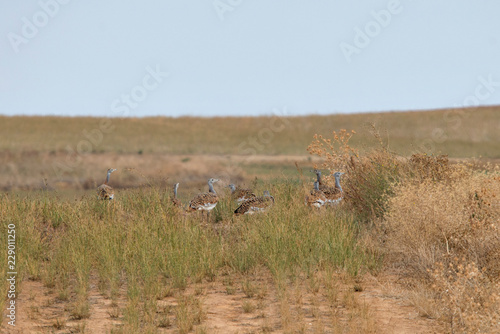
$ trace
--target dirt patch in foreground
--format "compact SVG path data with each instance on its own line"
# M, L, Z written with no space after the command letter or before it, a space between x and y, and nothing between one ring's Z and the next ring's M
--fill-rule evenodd
M184 306L193 316L190 332L221 333L260 333L264 332L281 333L297 332L310 333L440 333L444 330L433 320L420 317L417 311L401 298L392 295L386 288L395 284L396 277L382 275L376 278L368 275L356 282L340 277L336 282L328 281L324 275L318 274L310 278L302 278L286 283L286 288L279 288L269 273L260 273L252 276L228 275L219 277L211 282L191 283L187 289L174 292L156 302L156 317L152 326L159 333L179 333L179 327L189 328L189 320L183 319L181 310ZM23 281L17 300L17 319L15 329L4 320L1 333L106 333L126 327L124 312L127 307L126 287L122 286L118 297L113 300L99 292L94 278L90 288L88 299L90 310L90 318L78 320L71 317L71 299L62 302L55 293L37 281Z

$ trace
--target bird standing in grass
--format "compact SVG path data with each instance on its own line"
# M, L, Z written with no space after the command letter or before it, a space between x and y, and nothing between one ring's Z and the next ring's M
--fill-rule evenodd
M199 210L207 212L207 217L208 219L209 212L215 208L219 200L218 196L213 187L213 183L220 181L214 178L208 179L209 192L205 193L200 193L190 201L188 209L190 211L199 211Z
M237 186L236 188L234 184L229 184L228 186L231 190L231 195L232 199L238 202L239 205L242 202L250 199L256 197L256 196L252 191L251 189L246 189L238 187Z
M337 191L336 197L330 199L329 204L338 204L343 198L343 192L342 188L340 184L340 176L344 174L345 173L337 172L333 174L333 175L335 179L335 188Z
M326 185L322 182L321 175L321 171L315 169L314 172L317 176L317 180L319 187L318 185L319 190L323 192L326 198L326 204L336 204L341 201L343 197L343 193L342 188L340 185L340 176L345 173L337 172L333 174L335 181L335 187L331 187Z
M172 203L175 207L181 208L182 207L182 203L177 197L177 192L179 185L179 183L176 183L173 188L173 198L171 199Z
M110 168L107 172L107 176L105 182L97 188L98 197L99 199L108 200L112 200L114 197L114 193L113 188L108 185L111 173L115 171L116 171L116 169Z
M243 202L234 212L237 215L258 213L266 211L273 205L275 201L273 196L270 195L269 191L264 191L264 195L259 197L255 197Z
M315 181L313 190L310 193L310 195L307 195L305 199L306 203L306 205L313 207L320 208L326 203L327 199L324 193L320 190L319 189L319 185L318 181Z

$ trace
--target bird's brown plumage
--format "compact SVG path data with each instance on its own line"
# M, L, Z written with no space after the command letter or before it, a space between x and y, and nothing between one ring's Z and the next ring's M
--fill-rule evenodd
M220 180L211 178L208 182L209 188L209 192L199 194L192 199L189 204L188 210L192 211L201 210L209 211L213 209L217 204L219 199L213 187L213 183Z
M313 206L319 208L323 206L326 203L327 199L325 194L320 190L318 188L319 185L317 181L314 184L314 188L315 189L311 190L310 194L306 196L305 200L307 205L312 207Z
M213 205L214 207L218 202L219 198L218 198L217 194L209 193L203 193L199 194L194 198L190 201L189 208L191 211L202 210L212 210L209 208Z
M231 198L239 203L250 199L256 197L256 196L251 189L236 187L232 184L228 186L230 187L232 191Z
M323 183L321 176L321 172L318 170L314 170L317 176L317 181L319 185L319 187L318 185L319 190L323 192L327 200L331 202L339 200L342 196L342 191L336 186L332 187L327 185Z
M100 199L109 200L113 199L114 197L114 190L110 186L106 184L101 184L97 189L98 196Z
M259 212L263 212L270 208L274 203L274 197L270 196L268 191L264 191L264 196L255 197L243 202L234 212L236 215L249 214L253 214Z
M328 201L333 201L337 200L342 197L342 194L340 190L335 187L323 186L322 188L320 185L319 190L322 191Z
M114 192L113 188L108 185L109 180L110 178L110 174L115 171L116 171L116 169L110 168L107 172L107 176L105 182L97 188L97 192L98 196L99 199L108 200L112 200L114 197Z

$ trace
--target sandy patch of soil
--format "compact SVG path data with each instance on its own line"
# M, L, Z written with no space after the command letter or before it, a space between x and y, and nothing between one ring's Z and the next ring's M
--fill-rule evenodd
M415 309L402 299L387 292L387 287L395 283L397 276L380 275L376 278L368 275L354 284L363 288L357 293L353 288L353 283L340 278L338 282L328 288L320 275L317 283L309 278L298 279L294 282L288 282L285 289L279 289L269 273L260 273L251 277L235 275L218 277L214 282L191 283L185 291L176 291L172 295L157 301L158 313L166 309L167 327L157 327L159 333L178 333L178 321L175 310L181 298L188 297L200 301L204 315L200 324L195 324L193 330L204 329L206 333L260 333L264 332L281 333L295 332L314 333L399 333L403 334L426 333L442 333L442 329L436 321L420 317ZM9 326L5 320L0 328L2 333L108 333L124 324L123 310L126 306L126 292L123 286L120 291L120 295L114 305L109 297L101 294L92 279L88 299L90 307L90 315L89 319L76 320L72 318L69 312L70 301L63 302L58 299L55 293L36 281L24 281L17 299L17 319L15 328Z

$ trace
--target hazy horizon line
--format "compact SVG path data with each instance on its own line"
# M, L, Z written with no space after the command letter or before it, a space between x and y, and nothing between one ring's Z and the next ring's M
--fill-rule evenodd
M382 110L347 112L330 112L324 113L316 112L282 115L284 114L277 115L272 113L264 113L256 115L207 115L178 115L174 116L158 114L159 115L131 115L127 116L119 115L106 115L100 116L88 114L89 115L71 115L49 114L42 115L38 114L21 114L11 115L0 112L0 117L46 117L69 118L111 118L134 119L157 118L171 118L175 119L180 118L204 118L208 119L213 118L247 118L270 117L276 116L283 117L298 117L321 116L352 115L377 114L395 113L428 112L450 110L482 109L500 107L500 104L484 104L486 105L470 106L444 107L436 108L409 109L389 110Z

